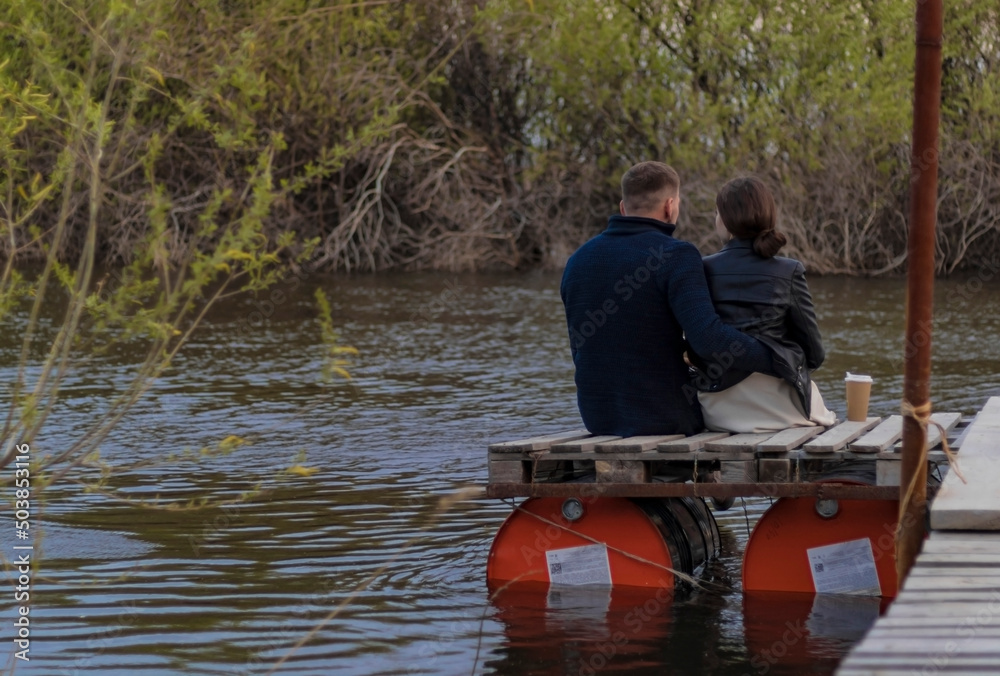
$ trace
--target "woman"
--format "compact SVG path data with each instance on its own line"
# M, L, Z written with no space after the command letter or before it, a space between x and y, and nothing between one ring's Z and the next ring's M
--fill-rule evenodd
M727 366L739 363L739 355L720 355L716 363L696 364L700 374L696 381L706 426L710 431L765 432L800 426L832 425L837 418L826 407L809 373L821 365L825 356L803 265L797 260L775 256L787 239L775 227L776 209L773 197L761 180L749 176L725 183L717 195L716 230L731 237L722 250L704 259L705 272L715 307L723 322L757 338L773 352L774 374L754 373Z

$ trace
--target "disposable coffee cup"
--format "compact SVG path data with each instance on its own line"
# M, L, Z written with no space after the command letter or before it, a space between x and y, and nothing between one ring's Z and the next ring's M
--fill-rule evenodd
M872 377L867 375L852 374L848 372L845 379L847 406L847 421L863 422L867 420L870 395L873 381Z

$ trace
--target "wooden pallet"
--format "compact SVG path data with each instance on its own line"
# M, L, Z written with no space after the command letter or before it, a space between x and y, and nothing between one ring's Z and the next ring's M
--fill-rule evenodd
M685 437L681 435L640 436L627 438L591 435L583 429L493 444L488 448L489 484L496 487L530 484L575 482L590 476L597 484L638 484L714 480L739 484L808 482L832 465L849 461L873 463L881 486L898 485L902 420L900 416L890 416L884 420L875 416L863 422L842 422L829 428L815 427L795 428L760 434L735 434L707 432ZM933 416L954 442L964 427L959 413L940 413ZM937 448L942 438L935 426L929 429L928 448ZM929 461L939 463L946 461L941 451L930 451Z

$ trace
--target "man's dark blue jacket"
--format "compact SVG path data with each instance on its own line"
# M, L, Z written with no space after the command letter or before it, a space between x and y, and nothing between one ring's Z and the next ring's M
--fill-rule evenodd
M754 339L722 323L712 305L699 252L692 244L671 237L676 226L648 218L612 216L605 231L586 243L569 258L562 278L561 295L565 305L580 413L590 433L624 436L660 434L696 434L704 428L695 388L689 383L688 368L683 359L684 338L698 354L719 364L733 364L750 371L771 372L771 353Z

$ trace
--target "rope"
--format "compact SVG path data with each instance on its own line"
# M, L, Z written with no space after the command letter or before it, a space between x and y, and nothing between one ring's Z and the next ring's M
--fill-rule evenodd
M515 509L546 524L567 532L587 541L604 546L609 550L636 561L666 571L694 587L709 591L702 582L680 571L613 546L542 516L524 509L521 505L517 505Z
M959 467L957 460L947 441L947 432L942 425L931 419L931 405L929 401L915 407L908 401L904 399L901 404L901 414L916 421L924 431L925 437L928 423L937 427L940 433L942 447L951 468L963 483L968 483ZM907 512L917 480L918 474L914 474L910 481L903 499L900 503L900 519L897 525L897 538L900 525L903 521L902 516ZM921 448L918 465L927 461L928 446L925 442Z
M587 541L605 546L609 550L614 551L626 557L664 570L697 588L706 589L697 579L682 572L607 544L542 516L523 509L520 505L516 505L514 509L559 529L573 534ZM541 453L532 453L533 458L531 475L532 483L535 483ZM695 482L697 479L697 459L695 465Z
M744 498L741 496L740 498L744 513L746 524L747 532L748 540L751 535L751 528L749 520L747 505Z

